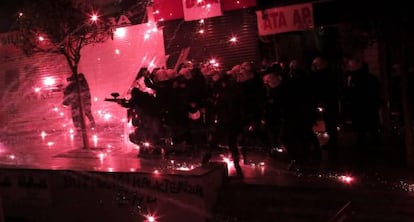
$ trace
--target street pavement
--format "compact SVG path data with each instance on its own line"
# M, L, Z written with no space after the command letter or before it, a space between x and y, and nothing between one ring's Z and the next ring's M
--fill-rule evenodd
M303 164L292 164L285 149L270 156L263 147L248 147L246 162L242 164L243 177L237 176L229 158L229 152L225 147L214 151L212 162L228 162L228 176L219 193L210 221L380 221L414 221L414 176L411 169L404 165L404 149L400 139L384 139L376 146L358 150L353 145L354 139L351 133L343 132L340 136L340 147L336 150L322 150L319 159ZM139 156L139 149L127 140L120 129L108 128L109 130L96 130L88 133L90 139L88 147L84 146L81 136L64 131L32 132L19 133L8 131L3 132L0 137L0 166L7 168L25 168L63 170L79 170L105 172L169 172L179 170L191 171L202 168L201 164L202 152L184 146L167 155Z

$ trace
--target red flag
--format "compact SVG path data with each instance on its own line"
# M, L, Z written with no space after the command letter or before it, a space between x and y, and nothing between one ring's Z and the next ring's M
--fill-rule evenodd
M182 0L182 4L184 13L184 20L187 21L195 20L213 17L222 15L221 5L220 0Z
M171 20L180 19L184 18L184 9L191 9L196 6L202 9L204 5L204 10L199 11L195 10L196 11L202 13L198 15L197 14L195 19L185 19L188 20L194 20L216 16L222 15L222 11L229 11L252 7L256 7L256 0L153 0L154 17L155 21L166 21ZM215 16L213 13L211 8L209 13L206 5L212 5L216 6L217 2L219 3L220 9L216 7L213 9L217 9Z
M181 19L184 17L182 4L182 0L153 0L153 7L154 11L153 12L155 21L166 21L170 20Z

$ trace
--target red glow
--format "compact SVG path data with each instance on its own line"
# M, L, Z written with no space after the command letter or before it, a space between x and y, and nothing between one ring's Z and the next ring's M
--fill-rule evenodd
M44 41L45 40L44 37L40 36L38 37L39 41Z
M96 14L92 14L90 19L92 22L96 22L98 19L98 15Z
M42 131L41 134L42 139L45 139L46 134L47 136L46 132Z
M54 78L50 77L45 77L43 80L43 84L46 86L51 86L55 85L56 81Z
M114 33L115 36L119 38L121 38L125 37L126 33L126 28L122 27L120 28L116 28L115 32Z
M349 176L340 176L340 179L343 183L350 184L353 182L354 182L355 179L353 177Z
M147 222L156 222L156 217L154 215L148 214L149 215L145 215L146 221Z

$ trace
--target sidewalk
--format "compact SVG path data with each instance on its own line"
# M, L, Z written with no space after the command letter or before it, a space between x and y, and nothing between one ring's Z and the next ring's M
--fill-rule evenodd
M310 221L321 222L360 222L372 221L379 222L412 222L414 217L414 176L411 169L406 168L403 163L403 146L394 141L388 143L384 143L380 146L363 150L354 149L352 134L342 134L339 148L335 151L329 150L323 150L320 164L304 165L288 170L288 162L284 153L274 158L270 158L260 151L250 152L250 160L253 164L241 165L246 177L239 178L231 174L228 180L221 189L211 222L248 222L252 221L267 222L279 221L286 222L306 222ZM254 164L258 159L265 160L261 167Z
M286 152L278 153L277 157L270 157L261 147L252 147L248 149L247 164L242 164L244 175L242 179L236 175L229 159L229 152L225 149L217 151L211 161L225 162L229 164L228 177L218 193L218 199L215 203L211 222L222 221L247 221L328 221L345 206L350 202L349 221L411 221L414 216L413 206L414 176L403 164L403 145L394 141L362 152L352 147L353 137L349 134L342 134L338 151L322 150L320 164L301 165L288 169L289 162ZM0 152L0 165L4 168L19 168L87 171L108 173L112 172L161 173L173 173L177 170L186 170L188 174L198 174L203 172L203 167L200 167L201 155L197 152L181 153L164 157L160 156L152 158L137 157L138 150L124 143L125 139L118 135L105 133L97 136L96 148L84 151L79 141L59 132L51 133L43 138L36 132L27 134L18 134L13 137L1 137Z

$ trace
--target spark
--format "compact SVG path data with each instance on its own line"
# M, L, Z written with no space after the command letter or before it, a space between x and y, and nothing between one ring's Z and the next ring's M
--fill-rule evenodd
M54 78L50 77L45 77L43 81L43 84L46 86L54 86L52 85L56 84L56 80Z
M340 176L339 179L343 182L347 184L352 184L350 183L354 182L354 178L350 176L342 175L344 176Z
M103 160L106 156L106 154L104 153L99 153L98 156L100 160Z
M116 37L122 38L126 36L126 28L120 27L122 28L116 28L115 32L114 33Z
M42 131L41 134L42 140L44 140L46 135L47 135L45 131Z
M154 215L148 214L149 215L145 215L146 221L149 222L156 222L156 219Z
M93 22L96 22L98 19L98 15L94 13L90 16L92 17L89 19Z

